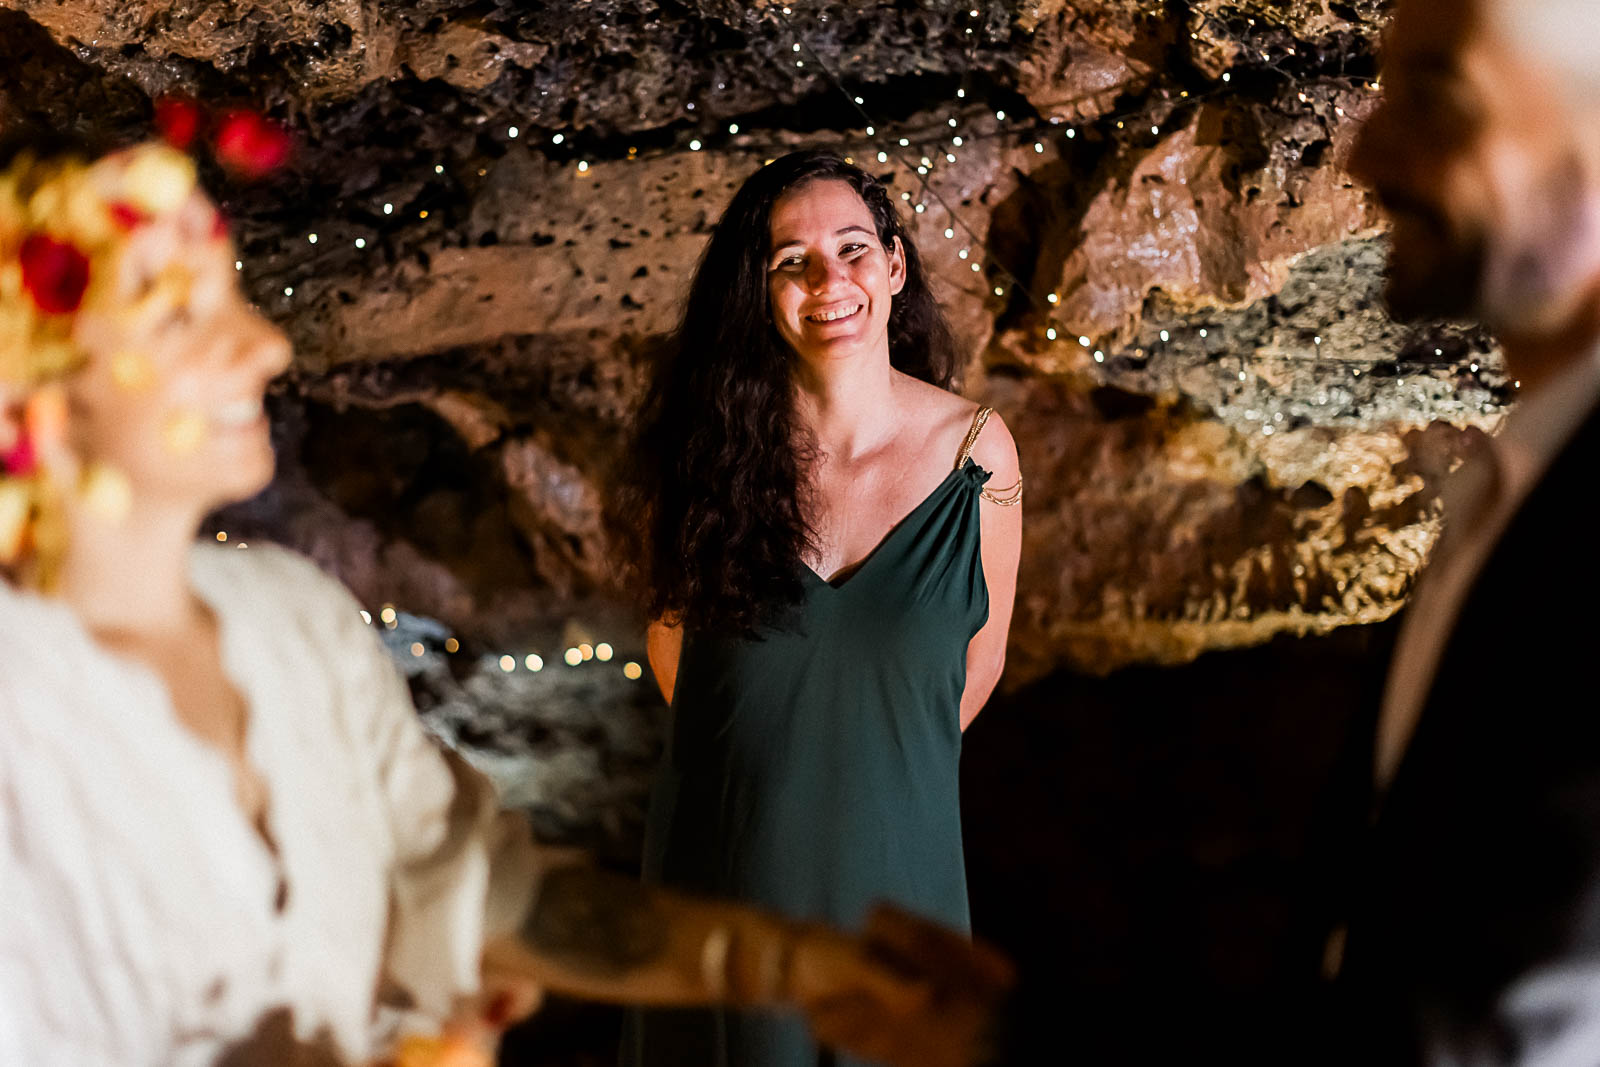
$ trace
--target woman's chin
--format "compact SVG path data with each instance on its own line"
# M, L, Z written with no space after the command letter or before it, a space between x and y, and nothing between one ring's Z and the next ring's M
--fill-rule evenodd
M271 482L275 474L275 459L270 447L264 447L247 456L236 452L226 457L218 456L210 470L215 473L207 488L212 510L249 500L262 492Z
M819 362L834 362L854 358L873 349L865 330L851 330L825 334L819 333L803 338L802 345L796 346L801 355Z
M252 466L239 470L239 476L232 487L235 502L247 500L259 494L271 484L275 474L275 461L269 450L265 457Z

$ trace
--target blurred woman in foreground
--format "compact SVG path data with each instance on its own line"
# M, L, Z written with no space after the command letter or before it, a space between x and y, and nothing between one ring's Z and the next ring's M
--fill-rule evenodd
M666 1004L733 1003L812 1008L823 1033L860 1031L862 1013L892 1012L908 987L844 937L742 908L699 903L581 868L542 863L519 820L499 814L483 781L424 737L403 684L348 593L305 561L278 549L194 545L204 515L264 488L274 470L263 392L290 361L286 341L241 296L229 236L184 155L150 144L91 160L67 151L0 156L0 890L0 1062L31 1065L359 1062L391 1054L401 1032L431 1032L477 990L485 958L510 990L529 995L537 985L581 996ZM489 1013L503 1023L515 1007L504 999Z

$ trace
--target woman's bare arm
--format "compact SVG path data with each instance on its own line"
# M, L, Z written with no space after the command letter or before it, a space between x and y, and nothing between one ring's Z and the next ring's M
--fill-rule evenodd
M647 635L647 657L659 687L667 703L671 704L675 687L676 676L682 646L683 632L681 626L658 619L649 624Z
M723 1003L772 1007L787 1004L804 1008L818 1001L843 996L901 998L908 995L906 979L870 959L857 939L818 926L791 922L746 906L690 897L585 866L554 867L543 875L520 931L496 940L488 949L499 969L518 971L550 992L613 1003L689 1006Z
M1003 671L1014 603L1021 547L1022 505L1003 506L982 498L979 503L981 527L982 563L989 596L989 615L984 627L970 640L967 652L967 678L960 705L960 724L963 731L970 725L989 698ZM998 414L989 419L973 450L973 459L992 474L986 488L1004 497L1004 490L1020 482L1020 467L1014 439Z

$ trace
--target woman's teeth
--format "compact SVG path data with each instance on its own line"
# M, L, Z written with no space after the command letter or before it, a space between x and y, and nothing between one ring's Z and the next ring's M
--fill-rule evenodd
M807 316L810 321L821 323L825 323L852 316L862 309L862 305L854 305L850 307Z
M217 408L212 415L212 421L221 428L236 428L250 425L260 418L263 412L262 401L258 398L235 401Z

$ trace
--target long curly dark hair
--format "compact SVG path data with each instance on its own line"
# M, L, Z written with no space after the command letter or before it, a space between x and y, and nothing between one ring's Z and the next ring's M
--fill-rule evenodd
M814 543L809 517L807 473L815 448L797 421L791 375L794 353L777 333L769 304L767 275L772 207L781 195L816 180L844 181L862 198L874 220L877 237L887 250L899 238L907 270L903 289L893 297L888 326L891 363L897 370L948 388L959 365L953 334L929 287L922 262L884 184L834 153L814 150L791 153L764 166L744 182L717 223L692 282L681 323L662 354L636 418L625 486L625 518L650 617L676 620L691 628L750 634L774 622L802 597L801 560Z

